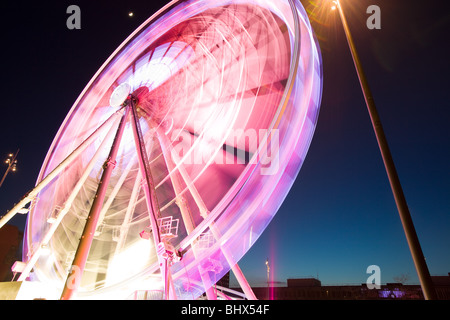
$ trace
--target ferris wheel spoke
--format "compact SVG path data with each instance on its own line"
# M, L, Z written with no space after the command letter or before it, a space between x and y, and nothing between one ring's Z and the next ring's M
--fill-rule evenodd
M287 77L284 77L279 80L263 84L258 84L254 87L248 88L236 88L236 91L228 95L217 97L211 100L201 102L194 107L201 108L210 106L217 101L224 103L234 101L236 97L263 96L261 95L277 94L282 95L284 86L287 81ZM205 95L213 97L218 95L217 93L212 91L212 87L207 84L212 83L219 83L220 81L214 79L218 76L211 72L207 78L200 78L197 72L190 72L187 70L183 69L179 72L189 72L191 79L198 79L192 83L200 83L197 85L203 88L203 90L211 90ZM232 67L235 68L235 61L232 61L223 67L223 70L228 70ZM167 88L163 85L158 89L162 92L167 93ZM228 79L236 78L230 75ZM222 73L221 77L225 77L227 73L225 73L225 76ZM179 111L184 110L181 106ZM193 92L187 89L186 92ZM158 95L155 91L155 95L158 96Z
M157 136L161 146L169 174L175 194L176 203L180 211L184 226L188 235L192 233L196 228L196 224L189 208L189 206L183 194L184 192L181 182L181 180L185 180L180 172L181 169L176 170L176 165L172 158L169 146L170 142L162 131L157 129ZM212 287L213 282L211 280L208 274L203 272L200 266L198 267L201 279L205 288L208 299L214 300L216 297ZM194 244L192 248L194 256L198 257L198 252L197 248Z
M244 161L244 163L240 163L246 165L253 156L254 152L250 151L248 147L237 147L236 145L232 145L225 143L221 145L221 148L217 144L218 142L215 144L209 140L202 139L202 143L206 144L211 148L215 148L219 149L220 148L225 151L229 154L235 158L232 159L236 160L239 159ZM201 134L190 130L184 127L183 131L187 133L195 139L198 139L201 135ZM233 161L232 163L237 163Z
M161 57L161 59L165 58L165 57L169 51L170 51L172 47L175 42L175 40L172 40L168 46L167 47L165 51Z
M67 199L64 205L58 213L51 225L51 226L43 238L36 251L34 251L27 263L18 281L23 281L27 278L29 273L41 255L43 246L48 246L50 242L61 222L66 215L69 211L76 197L83 186L94 166L99 158L102 154L102 150L108 141L112 136L115 130L113 125L105 136L102 142L90 161L87 165L82 175L77 182Z
M231 102L235 100L236 96L240 96L244 98L248 98L261 97L268 95L276 95L281 98L288 79L284 78L270 83L260 84L254 87L250 88L246 88L240 91L224 97L221 97L220 102L223 103ZM195 106L201 108L206 108L216 101L214 100L208 100L210 101L205 101L199 104Z
M232 18L235 23L227 23L221 24L221 28L227 28L227 36L223 36L223 32L219 32L220 36L222 40L221 45L216 42L211 43L209 49L205 47L205 52L214 53L219 50L223 50L223 44L229 44L232 39L239 39L243 36L250 40L249 42L256 46L260 43L264 43L266 45L271 41L272 37L266 35L265 41L262 42L260 37L263 32L256 32L257 37L258 36L256 41L251 41L251 35L248 33L247 28L243 25L246 24L249 28L253 25L257 25L257 28L261 28L261 25L257 22L262 18L256 14L252 14L250 18L246 21L242 22L234 17ZM207 43L209 39L214 39L214 35L219 29L215 28L212 33L211 31L212 36L208 37L208 33L207 30L212 26L214 26L214 21L208 27L201 32L196 34L205 35L200 41L200 43ZM202 62L203 57L199 56L197 60L192 61L192 65ZM238 42L238 44L242 46L242 41ZM215 21L218 19L216 18L212 20Z
M5 224L21 209L35 198L39 192L43 189L61 172L78 156L84 151L87 146L91 144L93 140L97 138L104 126L116 120L120 114L121 110L112 115L102 124L87 138L80 144L61 162L36 185L35 188L30 191L9 211L0 219L0 228Z
M136 207L139 195L139 192L141 184L141 176L137 173L135 180L126 211L125 215L119 230L119 236L116 247L115 251L115 255L119 254L123 250L125 242L129 229L129 225L132 218L132 215Z
M239 88L239 90L227 96L216 97L207 101L203 98L203 101L195 105L196 108L207 108L217 101L219 98L221 103L226 103L235 100L237 96L242 98L259 96L258 97L269 95L278 95L280 100L287 82L287 75L280 74L278 75L274 73L276 80L271 82L259 84L253 87L248 88ZM213 97L217 95L207 85L214 79L214 74L206 78L200 78L197 72L191 72L187 69L183 68L178 73L178 75L174 75L175 78L179 78L181 73L189 73L190 75L191 83L199 83L198 86L202 87L204 92L206 90L211 90L210 93L203 93L204 96L209 96ZM168 82L152 90L152 96L161 96L165 95L170 96L177 96L170 93L179 91L179 87L174 87ZM177 111L178 113L183 111L183 109L192 110L192 108L189 104L185 107L182 107L187 104L179 104ZM228 71L230 67L234 65L234 62L230 62L223 68ZM189 87L184 90L193 94ZM192 82L192 78L197 80ZM266 68L270 68L268 65ZM193 84L192 87L196 87Z
M164 133L157 131L158 138L162 147L166 151L162 153L169 155L166 157L171 165L169 165L170 169L169 176L170 176L176 171L178 171L179 175L183 181L189 191L191 195L194 199L201 213L202 214L208 211L204 202L201 196L195 186L193 181L189 175L180 159L177 154L173 150L169 141L165 137ZM179 189L180 193L183 192Z
M180 173L181 178L188 187L197 205L200 210L200 214L204 220L208 217L209 211L193 183L190 179L189 175L183 174L183 165L179 163L175 160L170 166L173 171L175 169L174 165L179 166L178 174ZM220 246L223 254L241 286L249 299L256 300L256 298L251 288L243 275L241 270L236 262L228 252L227 249ZM210 220L209 229L216 241L219 241L221 237L220 231L217 229L213 220ZM188 214L186 211L183 216L183 220L187 229L188 229L188 235L194 230L193 226L189 224L192 219L190 215L186 217L184 215ZM171 154L169 148L165 145L169 142L165 141L165 135L161 134L159 136L165 146L167 155ZM191 244L194 255L196 257L196 244L195 242ZM203 282L208 283L208 279L202 276ZM169 164L172 160L172 157L167 157ZM180 207L181 211L186 210L186 207ZM174 186L175 187L177 185L177 181ZM184 201L182 205L186 205ZM178 186L177 189L181 190ZM188 225L186 225L187 220Z
M136 159L136 155L133 155L130 159L130 160L127 164L125 170L124 170L115 184L113 189L110 193L106 202L104 203L100 212L99 220L98 221L97 228L102 225L103 221L105 218L106 214L121 188L130 171L134 165Z
M177 60L187 49L191 47L190 44L186 44L177 54L173 59L174 61L178 61Z

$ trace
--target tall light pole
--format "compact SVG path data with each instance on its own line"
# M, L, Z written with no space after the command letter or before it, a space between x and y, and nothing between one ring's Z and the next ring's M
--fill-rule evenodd
M344 13L339 0L335 0L333 8L338 9L340 17L351 53L368 110L381 154L396 204L411 253L424 295L425 299L430 300L436 299L436 295L429 272L413 223L401 185L381 123L372 95L351 35Z
M19 148L15 154L10 153L5 161L6 164L8 164L8 167L2 178L0 182L0 187L1 187L6 177L10 171L16 171L17 159L16 160L19 150L20 150Z
M268 299L266 300L270 300L270 270L268 258L267 259L265 263L267 268L267 285Z

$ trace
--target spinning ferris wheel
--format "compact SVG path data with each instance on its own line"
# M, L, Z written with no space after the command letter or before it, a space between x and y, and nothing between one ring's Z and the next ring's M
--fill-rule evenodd
M196 299L205 292L208 299L227 296L214 289L215 283L231 269L248 299L255 298L237 263L254 243L274 216L294 181L306 154L316 125L321 95L321 68L320 53L305 12L297 0L206 0L174 1L166 5L131 34L103 65L84 89L61 126L46 156L35 187L3 219L2 224L27 205L29 210L20 280L38 281L60 293L62 299L103 297L128 298L144 292L166 299Z

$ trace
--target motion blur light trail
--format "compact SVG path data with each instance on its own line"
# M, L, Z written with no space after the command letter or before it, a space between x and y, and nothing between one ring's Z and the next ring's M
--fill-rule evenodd
M158 218L160 230L171 231L165 240L183 255L180 261L174 260L170 267L176 297L180 299L195 299L223 276L250 248L273 218L295 179L306 155L318 117L322 85L321 56L304 9L298 1L284 0L270 1L266 0L198 1L172 1L151 17L126 39L97 72L78 98L60 128L49 150L38 178L38 183L45 177L78 146L100 127L93 142L38 194L28 218L24 247L24 261L37 260L30 280L42 282L58 291L62 289L69 270L109 152L117 122L101 125L121 108L109 105L111 94L119 85L127 83L136 102L136 110L143 137L159 212L153 212L148 208L136 152L131 121L127 122L93 241L89 253L77 297L81 299L104 297L125 298L133 296L139 290L161 292L164 278L159 273L157 250L149 227L151 214ZM248 132L265 133L254 143L250 142ZM52 252L46 256L34 256L43 245ZM201 155L202 162L192 161L192 155ZM277 166L265 171L276 160Z

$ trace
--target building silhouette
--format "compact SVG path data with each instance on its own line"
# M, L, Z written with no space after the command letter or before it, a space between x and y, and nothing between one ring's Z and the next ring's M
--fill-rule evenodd
M383 285L378 289L369 289L365 283L360 285L322 285L320 280L316 278L297 278L295 279L287 279L287 285L283 287L273 286L252 287L254 293L259 300L363 300L423 300L424 296L420 285L411 285L399 283L387 283ZM12 280L14 275L11 269L15 261L21 261L23 233L15 226L7 224L0 229L0 282L8 282ZM431 276L436 292L438 300L450 300L450 272L446 276ZM217 285L222 287L229 288L230 273L228 272L218 281ZM231 288L234 290L242 292L241 288Z
M11 269L15 261L19 261L22 260L21 254L22 250L22 246L23 232L19 230L16 226L5 224L0 230L0 282L11 281L13 277L13 273Z
M369 289L365 283L360 285L339 285L331 286L327 285L323 286L320 280L313 278L301 278L299 279L287 279L287 286L283 287L252 287L253 291L259 300L267 300L271 299L276 300L423 300L424 296L420 285L410 285L399 283L389 283L381 285L380 289ZM431 276L439 300L450 300L450 273L446 276ZM242 291L236 287L235 290Z

